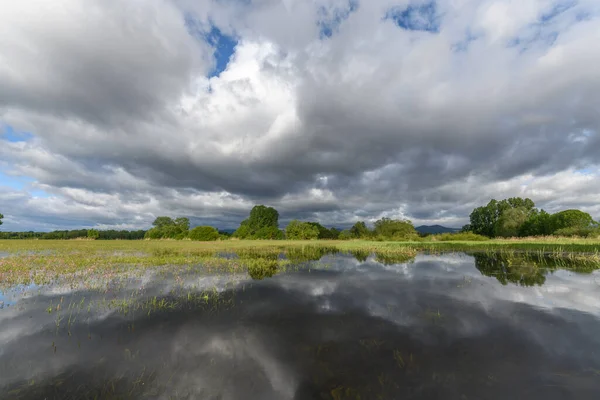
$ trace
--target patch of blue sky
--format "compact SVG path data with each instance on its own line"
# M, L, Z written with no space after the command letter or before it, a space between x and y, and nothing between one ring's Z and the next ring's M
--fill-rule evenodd
M541 14L539 19L541 23L547 23L569 10L577 5L577 1L573 0L569 0L565 1L561 1L554 4L550 10Z
M9 188L13 190L22 191L26 192L33 197L44 198L49 198L50 196L48 193L42 190L32 188L32 184L36 181L29 177L22 176L18 176L10 175L0 170L0 187L5 187Z
M457 42L452 45L452 51L455 52L463 52L467 51L471 43L477 40L478 36L475 35L469 30L468 29L463 40Z
M33 134L26 132L21 132L17 131L11 126L0 122L0 138L6 140L10 142L22 142L27 141L33 138Z
M540 26L531 25L529 33L510 39L507 44L507 47L512 48L518 48L519 52L523 53L535 47L540 47L547 48L553 46L559 37L559 32L554 30L544 29Z
M16 190L24 190L30 184L35 181L33 179L25 177L16 176L8 175L0 170L0 186L4 186Z
M533 48L545 48L553 46L558 38L561 32L573 25L581 21L589 18L589 13L581 8L576 0L563 0L555 3L545 11L539 15L537 21L529 25L519 33L519 35L509 40L506 46L518 48L521 53L525 52Z
M585 168L581 169L577 169L576 172L583 175L593 175L594 173L594 171L590 168Z
M207 37L209 42L215 49L214 55L216 63L215 67L209 76L211 77L220 75L227 67L235 51L238 41L231 36L223 34L219 29L213 26Z
M32 197L39 198L49 198L50 196L48 193L42 190L31 190L28 192Z
M441 25L441 19L437 9L437 4L434 0L423 4L412 4L405 8L397 7L389 8L383 19L391 19L402 29L413 31L423 31L433 33L438 33Z
M330 38L338 31L341 24L348 19L350 15L358 9L360 3L356 0L349 0L347 4L343 7L339 7L327 8L323 6L319 8L317 25L319 28L319 35L321 40Z
M209 73L209 78L219 76L227 67L235 51L238 41L235 37L224 33L224 32L211 22L207 24L203 24L190 14L185 14L185 24L189 33L197 39L208 43L214 50L214 67Z

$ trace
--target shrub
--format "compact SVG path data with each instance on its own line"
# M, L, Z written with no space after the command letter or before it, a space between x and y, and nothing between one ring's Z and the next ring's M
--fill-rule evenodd
M285 231L286 233L286 238L292 240L316 240L319 236L319 228L310 223L306 222L302 222L298 220L292 220L287 226Z
M554 232L554 235L558 236L577 237L595 238L600 236L600 228L594 227L571 227L567 228L559 229Z
M220 236L218 232L214 227L208 226L198 226L189 231L188 237L192 240L197 241L214 241L218 240Z

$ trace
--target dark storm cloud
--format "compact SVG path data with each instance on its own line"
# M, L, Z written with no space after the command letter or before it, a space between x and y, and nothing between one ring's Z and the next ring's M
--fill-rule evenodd
M587 0L549 19L544 18L557 4L530 0L525 8L484 0L470 0L462 7L438 2L435 13L445 16L436 30L407 30L383 16L389 8L406 9L405 2L372 1L349 7L348 1L324 0L318 2L264 1L259 3L166 1L89 3L63 0L60 7L13 4L6 8L0 30L0 53L9 57L0 72L0 121L35 136L30 141L0 145L1 168L8 173L31 177L52 199L35 199L23 192L25 201L2 203L8 227L54 225L86 224L145 226L158 214L189 215L220 226L235 227L255 202L275 205L284 219L317 219L330 225L389 216L461 226L471 209L495 197L524 195L549 208L581 207L599 217L598 190L600 155L600 118L595 107L600 101L599 53L597 49L599 6ZM217 77L205 77L213 69L215 49L186 27L186 18L195 18L198 30L215 28L239 40L228 68ZM334 16L335 28L323 35L317 22L323 15ZM540 31L558 31L552 43L532 31L532 24L544 24ZM464 39L464 31L472 31L468 45L456 52L455 44ZM590 18L576 20L573 13L585 12ZM44 221L33 222L29 215L39 215Z

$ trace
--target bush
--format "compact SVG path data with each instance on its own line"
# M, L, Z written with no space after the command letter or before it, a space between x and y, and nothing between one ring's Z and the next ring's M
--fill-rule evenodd
M571 227L567 228L559 229L554 232L554 235L559 236L576 237L595 238L600 236L600 228L594 227Z
M292 220L287 226L285 231L286 233L286 238L292 240L314 240L318 239L319 235L319 228L310 223L306 222L302 222L298 220Z
M189 231L188 237L192 240L197 241L214 241L218 240L220 236L217 230L210 226L198 226Z
M410 220L396 220L388 218L382 218L374 223L374 233L376 236L380 236L389 240L402 241L411 240L418 236L418 233Z

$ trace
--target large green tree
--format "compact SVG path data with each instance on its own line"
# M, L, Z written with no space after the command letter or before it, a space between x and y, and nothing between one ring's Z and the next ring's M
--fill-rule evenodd
M551 225L551 215L543 209L539 211L536 210L530 214L527 220L520 226L518 234L523 237L532 236L543 236L550 235L553 233Z
M1 214L0 215L0 225L2 225L3 221L2 223L2 219L5 217Z
M553 232L561 229L572 228L587 228L595 224L590 214L581 211L579 210L571 209L555 213L551 217L551 222L550 222Z
M157 228L161 228L165 226L170 226L175 224L174 220L170 217L166 216L160 216L156 218L152 224L153 226Z
M188 218L181 217L174 220L170 217L166 216L161 216L156 218L152 225L155 227L146 232L145 238L154 239L182 239L186 237L188 233L190 223Z
M190 222L188 218L184 217L179 217L174 220L174 224L179 227L182 231L188 231L190 227Z
M262 205L258 205L253 207L248 218L242 222L239 228L234 232L233 236L242 239L279 239L283 237L283 233L278 229L278 223L279 213L273 208Z
M498 222L503 213L511 209L523 209L527 216L535 211L535 205L532 199L515 197L498 201L493 199L485 206L474 209L470 216L470 228L472 232L490 237L496 237ZM515 217L518 213L512 212L510 216ZM516 218L511 218L510 227Z
M502 212L495 225L495 236L508 237L514 237L518 236L520 228L528 220L528 210L523 207L518 207L514 208L509 208Z
M361 221L359 221L354 224L350 229L350 233L353 238L367 238L372 236L372 232L367 227L365 222Z

